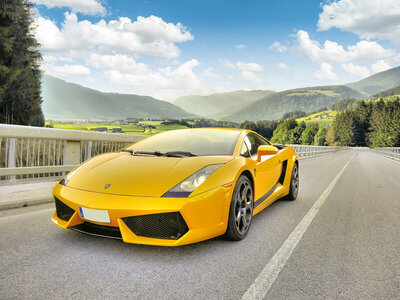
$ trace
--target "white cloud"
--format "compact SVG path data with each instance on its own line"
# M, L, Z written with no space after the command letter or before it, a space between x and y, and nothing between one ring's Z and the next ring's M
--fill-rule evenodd
M236 69L236 65L228 60L224 59L218 59L218 61L222 66L232 69Z
M373 73L377 73L385 71L393 67L390 66L390 65L383 60L380 60L373 64L372 64L371 68Z
M114 83L124 85L130 88L137 88L147 94L152 95L156 93L165 97L175 97L179 91L188 91L201 90L202 88L201 82L197 76L193 71L193 68L197 67L200 63L195 59L193 59L184 63L175 69L171 69L171 67L161 68L155 71L149 69L145 72L140 72L134 69L130 71L114 69L110 70L105 70L104 73L107 79Z
M201 76L206 77L215 78L220 76L212 71L214 70L212 69L214 68L210 67L208 68L202 72Z
M136 60L130 56L126 55L117 54L113 55L90 54L86 61L86 65L87 64L101 70L118 70L122 72L141 73L149 72L150 71L149 67L145 64L136 62Z
M242 79L246 81L256 82L260 82L261 80L258 76L251 71L248 71L246 70L242 72Z
M370 39L374 38L391 40L400 45L400 6L398 0L341 0L339 1L334 1L324 5L322 13L319 15L318 30L328 30L335 27L345 31L356 33L363 39Z
M296 35L298 46L300 53L307 55L311 60L319 63L326 62L331 64L338 63L344 63L367 60L368 59L373 59L386 58L395 55L395 51L383 48L382 46L375 42L367 41L363 40L354 45L347 46L347 49L335 42L326 40L322 46L316 41L311 39L306 31L299 30Z
M338 80L337 76L336 75L333 71L333 67L331 64L327 63L321 63L320 65L320 69L319 69L314 72L314 76L319 79L322 80L334 81Z
M218 59L219 63L225 67L232 69L238 69L242 71L260 72L264 70L264 68L260 65L256 63L248 62L243 62L239 61L235 63L225 59Z
M286 70L290 69L288 65L284 63L280 62L281 63L277 63L276 66L280 69Z
M143 17L138 17L136 21L123 17L109 21L101 20L96 23L86 20L78 20L76 14L66 12L64 22L58 27L55 22L40 16L36 17L35 21L37 26L36 37L42 45L41 51L44 59L42 66L47 74L77 82L82 77L89 81L95 80L99 86L98 88L94 82L91 86L103 91L122 92L150 95L172 100L178 95L185 93L202 92L204 88L200 80L193 70L200 63L195 59L189 60L181 65L177 59L181 53L176 44L192 40L194 36L180 23L167 23L157 16ZM152 65L140 61L145 56L157 57ZM96 70L95 77L91 77L91 71Z
M262 66L256 63L249 63L238 61L236 64L237 68L242 71L260 72L264 70Z
M352 75L360 78L364 78L369 76L370 74L369 68L365 66L361 66L350 63L346 64L342 64L343 69L345 70Z
M65 13L65 19L60 29L54 22L40 17L36 19L37 29L36 37L42 45L42 53L57 53L57 55L88 50L92 51L96 50L106 53L112 53L116 52L129 54L146 55L171 59L178 57L180 54L180 49L174 44L191 40L194 38L188 30L180 23L174 24L164 22L161 18L154 16L146 17L138 17L136 21L132 22L130 18L121 17L117 20L112 20L108 22L102 20L96 23L92 23L87 20L79 21L75 13Z
M90 69L84 66L80 65L72 64L74 65L65 65L61 66L55 65L51 65L47 67L46 72L47 74L55 76L64 79L69 79L73 77L87 77L91 74Z
M248 46L243 44L239 44L234 46L239 50L241 50L247 47Z
M282 53L287 51L288 50L287 46L281 44L280 42L276 41L274 43L270 45L269 49L277 51Z
M34 4L40 5L44 5L49 8L60 7L66 7L71 9L75 13L79 12L80 13L90 15L95 15L99 14L105 16L106 10L99 1L93 0L30 0Z

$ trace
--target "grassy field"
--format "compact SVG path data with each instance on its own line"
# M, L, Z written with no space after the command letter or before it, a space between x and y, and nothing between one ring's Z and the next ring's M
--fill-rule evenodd
M186 126L178 125L162 125L161 122L163 121L141 121L135 125L134 123L127 125L112 124L90 123L54 123L54 128L75 130L79 130L88 131L92 128L105 127L109 129L116 128L122 128L123 132L129 134L136 134L151 135L156 133L171 130L188 128ZM151 125L156 128L143 128L136 125L146 126Z
M308 116L296 119L297 123L298 121L299 123L303 121L307 124L316 123L320 126L327 127L333 124L334 118L338 113L338 112L330 110L326 110L328 111L324 111L309 115Z

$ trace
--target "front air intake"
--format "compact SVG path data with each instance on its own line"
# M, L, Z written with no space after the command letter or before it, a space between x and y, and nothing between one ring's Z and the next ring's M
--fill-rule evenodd
M170 213L165 213L145 215L138 216L128 217L122 219L132 232L139 236L147 237L151 238L168 239L176 240L183 236L189 229L181 214L178 212L174 212Z
M75 211L64 203L59 200L60 199L55 198L55 202L56 210L58 218L59 218L64 221L69 221L69 220L75 212Z

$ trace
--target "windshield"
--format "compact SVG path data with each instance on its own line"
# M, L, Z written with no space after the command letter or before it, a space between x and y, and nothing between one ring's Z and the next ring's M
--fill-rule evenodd
M144 152L159 152L163 153L180 151L178 152L187 152L197 156L214 155L232 155L237 140L242 131L236 130L210 129L184 129L182 130L175 130L161 133L145 139L135 144L128 148L130 150Z

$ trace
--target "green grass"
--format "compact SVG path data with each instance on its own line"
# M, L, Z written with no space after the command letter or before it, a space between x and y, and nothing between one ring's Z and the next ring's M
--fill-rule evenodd
M140 121L139 124L144 125L151 125L157 128L143 128L139 127L134 124L124 125L115 124L95 123L54 123L54 128L74 130L78 130L89 131L91 128L106 127L109 129L116 128L122 128L123 132L129 134L136 134L151 135L160 132L168 131L171 130L188 128L186 126L178 125L162 125L161 122L163 121Z
M286 96L298 96L311 95L322 94L327 96L332 97L339 95L339 94L334 92L330 90L306 90L304 91L291 93Z
M324 111L312 114L305 117L299 118L295 120L299 123L303 121L307 124L318 123L319 126L327 127L333 124L334 118L338 113L338 112L330 110L326 110L328 111Z

